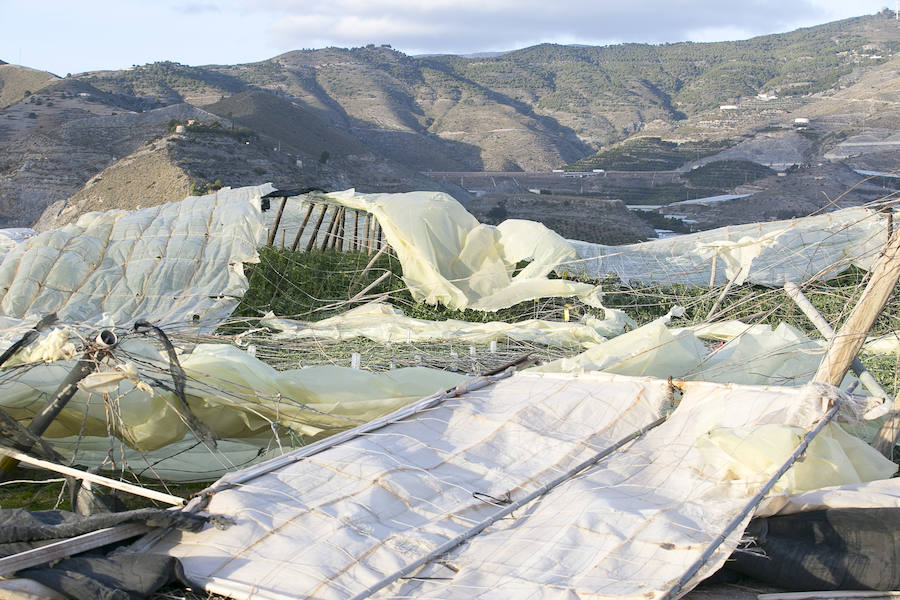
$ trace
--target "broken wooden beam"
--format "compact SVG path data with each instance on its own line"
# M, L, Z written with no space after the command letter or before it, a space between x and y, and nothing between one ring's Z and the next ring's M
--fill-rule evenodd
M854 359L858 354L875 320L882 310L900 278L900 236L895 232L890 243L872 270L870 279L858 302L845 322L830 342L826 354L815 375L814 381L829 383L835 386L839 385Z

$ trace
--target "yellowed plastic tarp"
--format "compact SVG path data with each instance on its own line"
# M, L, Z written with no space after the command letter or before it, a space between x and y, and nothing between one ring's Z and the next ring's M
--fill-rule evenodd
M595 286L559 279L548 279L547 275L558 266L575 258L576 254L571 244L541 224L531 221L509 220L496 227L481 224L453 198L442 192L412 192L400 194L357 194L352 190L327 194L327 198L348 208L367 211L376 217L388 242L396 253L403 267L403 277L415 300L433 304L442 304L454 309L470 308L492 312L533 298L578 296L587 303L600 306ZM521 272L515 273L518 262L531 261Z
M411 401L455 385L467 378L463 375L421 367L406 368L378 374L362 370L331 366L279 371L232 345L200 344L179 358L187 376L186 397L192 412L221 438L268 437L274 430L289 431L304 442L349 428L401 407ZM171 387L166 356L141 340L125 340L116 352L118 359L104 365L81 383L79 390L44 435L52 439L78 435L106 438L111 431L130 447L148 452L181 441L188 433L176 396L159 385L150 388L146 383L157 381ZM58 361L48 364L40 364L0 383L0 407L16 419L29 419L39 411L75 364L70 361ZM115 412L109 412L104 398L114 399Z

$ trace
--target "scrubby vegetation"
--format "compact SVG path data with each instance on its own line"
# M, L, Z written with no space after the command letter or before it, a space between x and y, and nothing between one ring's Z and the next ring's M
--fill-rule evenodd
M762 178L775 175L776 171L770 168L751 161L741 160L722 160L708 163L688 172L683 176L692 184L698 186L719 187L729 189L758 180Z
M596 169L627 171L657 171L674 170L690 162L715 153L728 146L730 142L687 142L679 144L663 140L657 137L632 138L619 144L605 148L594 155L580 160L569 166L567 170L580 171Z

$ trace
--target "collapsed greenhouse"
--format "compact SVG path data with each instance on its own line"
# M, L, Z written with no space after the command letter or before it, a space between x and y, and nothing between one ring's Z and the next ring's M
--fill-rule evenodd
M494 227L480 224L456 201L441 193L375 194L279 190L268 185L230 190L137 211L90 213L71 225L4 245L0 277L3 346L0 411L5 472L20 462L67 470L66 477L120 489L206 520L186 530L163 518L153 530L126 520L83 532L80 551L140 536L118 554L178 560L190 585L232 598L485 597L680 597L729 561L757 576L765 543L735 560L765 518L877 509L882 529L900 505L900 486L893 485L898 314L892 302L873 329L818 332L808 319L825 320L805 298L808 294L832 321L855 325L876 316L896 283L898 254L890 201L793 220L732 227L626 246L603 246L564 239L539 223L511 220ZM46 523L35 525L47 546L2 552L0 589L68 589L48 563L75 554L72 533L49 532ZM872 549L845 546L841 559L797 584L824 589L894 589L900 576L875 561L861 569L848 566ZM861 348L877 378L860 364L835 367L840 352L855 357ZM314 290L297 282L312 278L324 286Z

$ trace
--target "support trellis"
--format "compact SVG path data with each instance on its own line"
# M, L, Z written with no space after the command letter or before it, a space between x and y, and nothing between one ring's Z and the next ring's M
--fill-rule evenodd
M323 197L310 194L295 195L290 191L279 191L268 194L267 199L280 199L274 221L267 234L266 246L275 247L279 229L281 230L281 248L287 247L285 241L288 229L283 222L284 210L293 203L306 206L302 218L289 249L297 252L314 212L318 212L303 250L308 252L318 247L322 251L331 250L339 252L348 251L366 251L368 255L383 250L387 243L383 235L383 231L375 216L368 212L345 207Z

